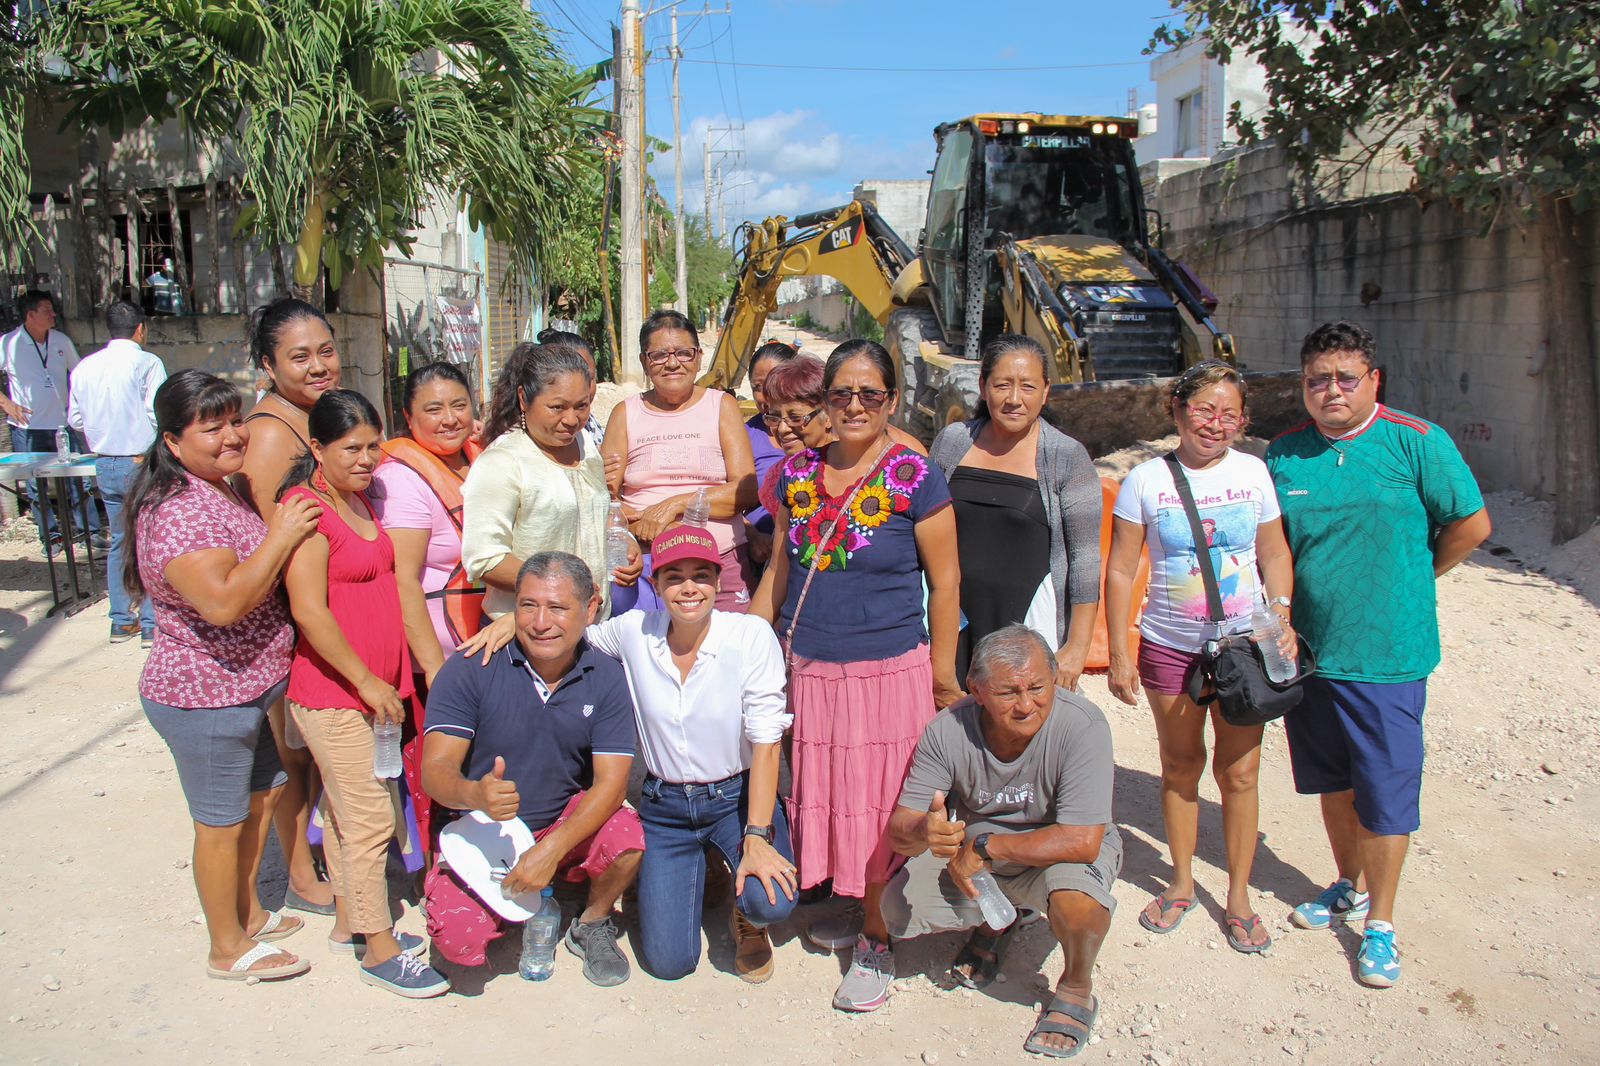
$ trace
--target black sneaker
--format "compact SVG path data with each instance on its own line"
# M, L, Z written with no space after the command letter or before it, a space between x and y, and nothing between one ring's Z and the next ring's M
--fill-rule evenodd
M628 961L617 945L618 932L612 917L608 917L598 922L585 923L575 920L570 924L565 940L568 950L584 961L583 974L593 984L603 987L620 985L628 980L631 972Z

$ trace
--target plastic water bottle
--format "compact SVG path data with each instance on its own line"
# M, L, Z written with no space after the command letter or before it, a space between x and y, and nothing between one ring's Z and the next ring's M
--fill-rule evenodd
M701 487L696 492L690 502L685 508L682 518L682 523L689 526L706 527L710 517L710 503L708 491L705 487Z
M559 906L553 896L553 887L547 887L542 890L540 908L524 923L521 954L518 969L522 978L531 981L547 980L553 972L556 947L559 937L561 914Z
M375 748L373 766L373 773L376 778L385 779L398 777L402 771L402 763L400 746L401 726L395 723L379 719L373 726Z
M991 871L985 867L971 876L970 880L979 893L978 904L988 927L1001 932L1009 927L1017 918L1015 907L1000 889Z
M1281 684L1294 678L1299 665L1285 656L1278 643L1284 631L1278 615L1265 605L1257 605L1252 618L1252 637L1257 643L1268 679Z
M632 543L632 539L620 501L612 501L609 506L606 529L606 552L608 569L613 570L628 564Z
M72 453L72 442L68 428L63 427L57 429L55 435L55 444L58 461L67 461Z

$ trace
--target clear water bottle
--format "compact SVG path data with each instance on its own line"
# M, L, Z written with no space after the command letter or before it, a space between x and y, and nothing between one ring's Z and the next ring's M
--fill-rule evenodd
M552 886L542 889L540 908L524 923L521 954L518 967L521 978L531 981L547 980L553 972L556 948L559 938L561 915L560 908L554 898Z
M57 429L55 433L55 446L58 460L65 461L69 459L72 453L72 443L70 433L67 428L63 427Z
M402 772L402 763L400 746L401 728L399 724L379 719L373 726L375 748L373 764L373 773L376 778L387 779L398 777Z
M1252 639L1257 642L1268 679L1279 684L1292 680L1298 671L1298 664L1285 656L1278 643L1284 631L1278 615L1264 604L1257 604L1252 619Z
M1000 889L991 870L984 868L972 875L970 879L973 885L979 891L978 903L986 924L991 929L1002 931L1009 927L1017 918L1015 907Z
M607 569L614 570L628 564L632 540L620 501L612 501L609 505L606 530Z
M705 528L710 520L710 503L708 491L705 487L701 487L695 493L690 502L685 508L682 518L683 525Z

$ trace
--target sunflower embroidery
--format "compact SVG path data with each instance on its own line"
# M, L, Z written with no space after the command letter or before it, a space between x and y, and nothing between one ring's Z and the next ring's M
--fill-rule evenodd
M802 520L808 518L817 512L820 501L816 484L811 478L791 482L786 493L786 501L792 518Z
M862 488L851 508L851 517L855 523L868 529L875 529L888 520L894 510L894 503L888 491L881 485L875 483Z
M892 491L909 495L925 478L928 472L927 460L915 453L905 449L888 464L885 475L888 486Z

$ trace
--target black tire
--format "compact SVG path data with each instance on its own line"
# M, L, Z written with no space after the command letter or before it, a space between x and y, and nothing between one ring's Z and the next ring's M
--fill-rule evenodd
M884 345L895 364L901 399L895 418L897 425L915 434L924 420L916 414L917 401L930 389L923 380L924 374L919 356L921 343L925 340L938 343L943 338L934 312L926 307L900 307L892 311L885 325Z

